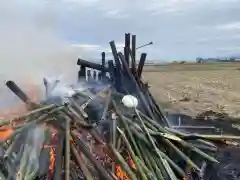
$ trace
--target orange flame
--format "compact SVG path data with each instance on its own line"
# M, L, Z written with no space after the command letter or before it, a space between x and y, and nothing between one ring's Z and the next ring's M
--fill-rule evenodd
M116 167L116 175L118 179L119 180L130 180L130 178L127 174L121 167L122 166L118 165Z
M27 112L28 110L27 106L24 104L16 104L10 107L5 107L0 109L0 121L3 120L7 120L15 118L17 116L23 115L22 114ZM28 96L33 102L38 103L40 98L40 91L37 86L28 83L23 86L27 88L24 90Z
M6 139L13 133L13 129L11 128L3 128L5 129L1 128L0 131L0 140L2 141Z
M55 153L56 147L54 146L53 145L50 149L50 163L49 170L53 171L52 170L54 169L55 159ZM53 141L55 141L56 133L52 133L52 139L52 143L55 143Z
M124 170L122 169L120 165L117 165L116 168L116 175L118 178L118 180L130 180L130 178ZM136 169L136 165L135 164L130 156L130 154L128 158L127 157L128 161L129 164L132 169Z
M26 106L23 104L19 104L14 106L1 109L0 110L0 121L3 120L3 121L12 119L18 116L20 116L28 110ZM33 102L37 102L38 100L38 90L36 86L28 84L24 85L27 87L27 93L30 98L31 99L35 101ZM13 129L10 127L0 127L0 140L4 140L10 135L13 133ZM18 120L18 124L20 121L22 120Z
M50 148L50 162L49 169L52 171L54 169L55 159L55 155L54 148Z
M44 145L44 148L50 148L50 152L49 155L50 155L49 159L50 163L49 161L48 175L47 179L52 179L52 177L54 169L55 164L56 148L56 141L55 143L56 137L56 132L52 132L52 133L51 137L52 135L51 144L49 145Z
M129 155L128 162L131 167L131 168L136 169L136 166L131 157Z
M26 84L27 88L26 92L28 96L33 102L38 103L39 101L39 97L38 92L39 94L38 90L39 91L37 87L38 86L36 86L32 84L27 84L27 86Z

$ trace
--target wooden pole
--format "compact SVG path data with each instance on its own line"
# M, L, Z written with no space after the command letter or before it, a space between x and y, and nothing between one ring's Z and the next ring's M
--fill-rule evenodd
M136 72L136 35L132 35L132 50L131 48L132 52L132 71L134 75Z

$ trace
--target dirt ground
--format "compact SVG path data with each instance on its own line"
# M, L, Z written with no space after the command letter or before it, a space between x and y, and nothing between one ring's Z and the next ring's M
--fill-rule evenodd
M199 113L209 110L226 113L230 116L235 117L240 117L240 63L223 63L219 64L176 64L161 66L149 66L144 69L144 80L149 82L151 87L150 89L157 101L168 111L172 111L184 113L188 115L194 116Z

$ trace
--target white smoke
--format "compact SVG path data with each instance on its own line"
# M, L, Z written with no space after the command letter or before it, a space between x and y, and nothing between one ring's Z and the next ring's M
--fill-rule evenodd
M23 83L29 83L43 87L43 77L61 74L66 74L68 79L76 80L77 76L77 70L78 68L76 64L78 56L80 52L77 53L72 51L70 44L59 35L58 27L59 23L58 13L54 9L54 4L58 2L44 5L46 6L41 6L35 1L20 1L14 0L10 1L4 0L0 2L0 80L0 105L3 101L7 101L9 91L4 86L4 82L10 79L15 81L23 87Z

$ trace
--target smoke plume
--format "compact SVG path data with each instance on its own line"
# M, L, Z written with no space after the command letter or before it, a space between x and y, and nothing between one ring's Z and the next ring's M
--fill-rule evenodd
M5 88L4 83L5 81L10 79L15 81L23 87L26 88L26 84L29 84L43 88L43 77L67 74L66 78L70 78L74 81L77 77L77 67L76 65L78 54L72 51L69 43L60 36L58 13L51 4L47 5L44 7L38 5L37 1L30 1L34 3L21 2L16 0L10 1L4 0L0 2L0 60L0 106L4 101L4 106L10 102L15 102L16 98Z

